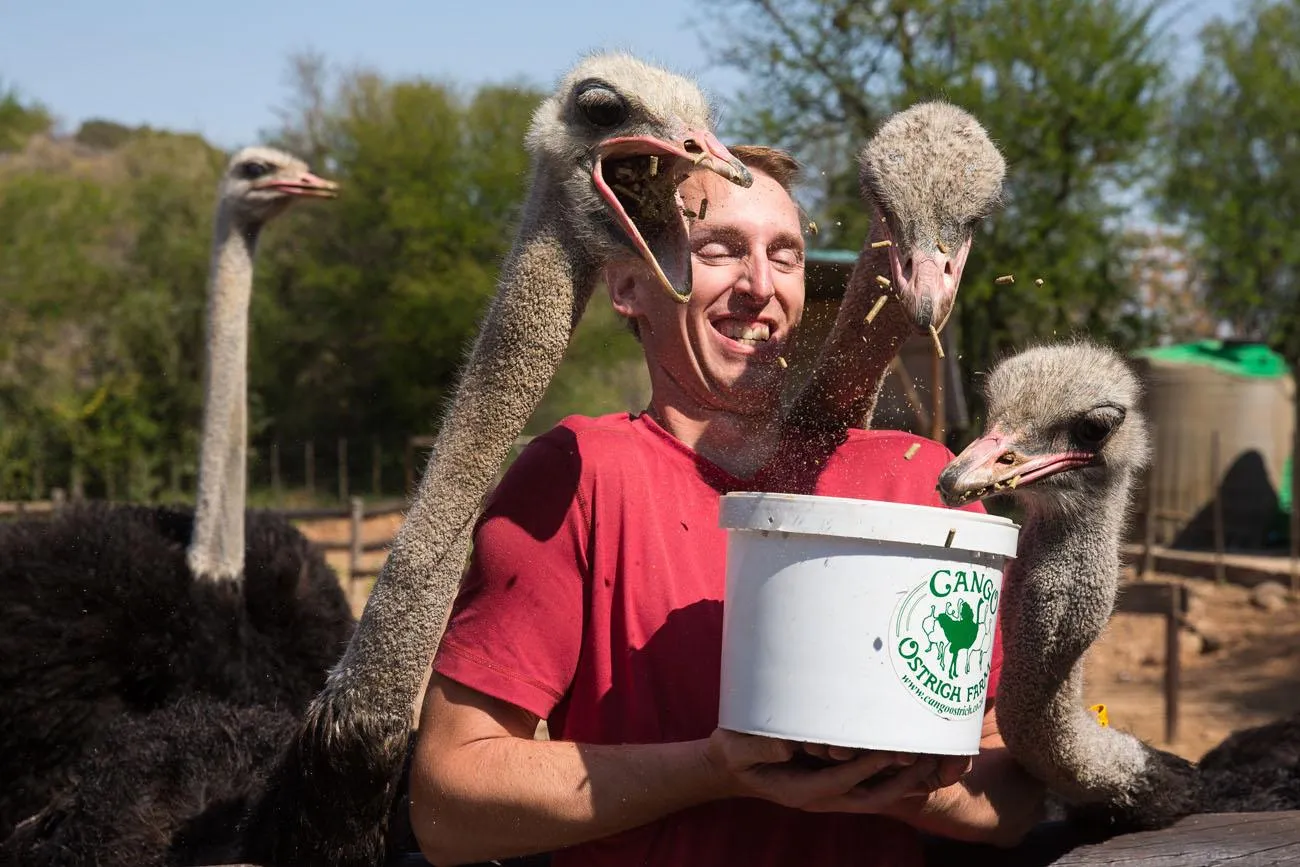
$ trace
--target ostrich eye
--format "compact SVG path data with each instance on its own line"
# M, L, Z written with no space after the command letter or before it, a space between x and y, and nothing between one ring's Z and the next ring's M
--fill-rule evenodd
M245 180L254 180L271 173L272 167L266 163L260 162L248 162L240 164L238 175Z
M1084 448L1097 448L1118 428L1125 418L1125 411L1122 407L1104 406L1093 409L1077 421L1072 430L1075 440Z
M590 85L578 93L576 98L579 111L586 121L599 128L609 128L617 126L626 121L630 110L625 99L613 90L601 85Z

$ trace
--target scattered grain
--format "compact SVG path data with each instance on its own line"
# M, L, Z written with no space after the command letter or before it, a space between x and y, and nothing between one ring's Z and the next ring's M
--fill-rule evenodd
M1014 475L1008 482L1008 486L1013 489L1017 487L1020 481L1020 475Z
M890 247L893 243L889 240L882 240L871 243L871 249L877 249L886 247Z
M883 295L878 298L864 320L867 324L871 324L888 300L888 295Z
M938 250L942 253L946 255L949 251L945 244L940 240L937 244Z
M808 230L811 234L816 235L818 231L817 225L815 221L809 221L808 226Z
M944 547L949 548L952 546L955 536L955 528L950 528L948 532Z
M642 196L630 189L618 183L611 185L612 190L625 196L639 205L644 203Z
M698 214L698 219L703 220L705 219L708 203L707 198L701 198L700 208Z
M1014 284L1014 275L1009 274L1000 276L995 279L995 284L1001 285Z
M886 288L890 288L892 284L889 279L881 275L876 275L875 280L881 287Z
M649 163L649 176L653 178L657 176L659 165L659 157L651 155Z
M904 455L904 460L911 460L919 450L921 446L920 443L914 443L909 446Z
M1044 281L1042 278L1038 278L1034 280L1036 287L1040 287L1044 285Z
M783 369L787 368L787 362L784 357L778 356L776 360L777 365Z

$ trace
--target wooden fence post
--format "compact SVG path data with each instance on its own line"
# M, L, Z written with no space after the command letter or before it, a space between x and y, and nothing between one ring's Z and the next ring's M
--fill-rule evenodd
M380 442L375 436L372 440L372 456L371 479L372 495L377 498L381 495L381 470L382 458Z
M338 438L337 453L338 493L340 501L348 501L348 473L347 450L347 437Z
M280 468L280 455L279 438L272 440L270 453L271 475L271 482L274 502L278 504L282 502L282 484Z
M44 499L45 488L44 469L43 451L37 454L36 460L33 471L33 485L32 498L36 500Z
M315 467L314 444L314 440L308 439L305 444L304 449L305 477L305 485L308 495L314 495Z
M1146 475L1146 518L1144 530L1144 550L1141 574L1144 579L1148 580L1154 576L1155 570L1155 549L1156 509L1156 483L1154 468L1149 468Z
M362 498L353 496L350 500L350 539L349 562L349 580L353 581L353 577L360 567L360 561L362 553L362 532L364 521L364 504Z
M414 493L413 489L414 479L414 445L413 438L408 438L404 452L404 489L403 496L408 502L412 500Z
M1179 582L1171 585L1170 609L1166 617L1166 718L1165 735L1167 743L1172 743L1177 739L1179 725L1181 666L1180 643L1179 638L1181 626L1188 607L1186 587Z
M351 604L360 591L360 580L357 573L359 572L363 547L362 534L364 523L364 504L361 497L352 497L350 503L350 541L347 595Z

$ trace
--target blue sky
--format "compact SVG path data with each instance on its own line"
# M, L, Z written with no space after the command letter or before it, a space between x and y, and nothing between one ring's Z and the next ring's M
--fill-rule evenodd
M699 40L696 27L704 19L724 26L736 8L723 2L578 0L291 0L201 2L183 0L0 0L0 81L48 105L70 130L87 117L199 132L225 148L249 143L275 122L274 107L286 100L286 59L291 52L313 48L338 65L366 65L392 76L420 75L469 83L523 79L547 87L585 50L621 47L676 70L694 74L708 90L720 96L732 95L743 82L735 72L715 66ZM1175 28L1179 37L1190 37L1205 19L1234 10L1232 0L1186 0Z

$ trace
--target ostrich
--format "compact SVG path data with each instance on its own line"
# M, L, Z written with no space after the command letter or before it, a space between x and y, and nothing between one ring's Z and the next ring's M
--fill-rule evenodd
M458 588L477 510L513 440L529 418L558 365L606 260L638 254L670 295L684 302L692 286L688 230L676 189L690 167L700 164L745 187L753 178L713 135L710 109L694 83L622 54L605 54L580 61L536 111L527 138L534 175L521 226L416 495L372 591L354 636L292 741L252 822L253 856L273 863L372 864L382 856L384 821L405 759L411 710Z
M955 617L947 610L936 617L937 622L944 634L951 653L949 677L957 678L957 668L960 651L966 650L968 654L967 660L969 665L969 654L978 633L979 621L976 613L965 600L961 600L958 613ZM983 603L981 598L980 602L981 608Z
M1034 347L1002 362L987 377L988 425L984 436L967 447L940 473L939 492L949 506L1000 494L1012 497L1026 512L1017 558L1009 564L1001 610L1005 658L995 710L1001 732L1014 757L1063 802L1074 829L1085 838L1163 827L1190 813L1300 809L1300 723L1292 720L1234 734L1196 763L1151 747L1129 733L1100 725L1082 704L1082 657L1106 626L1119 591L1120 550L1133 479L1148 461L1148 437L1139 402L1140 381L1117 353L1088 342Z
M979 122L970 114L945 102L922 102L892 116L867 143L859 154L861 196L873 222L849 281L834 327L820 351L812 376L797 397L788 416L792 426L836 440L850 427L868 425L889 362L912 333L938 334L950 314L973 241L976 224L999 207L1006 162Z
M115 717L152 712L189 693L202 693L242 703L263 703L301 709L324 681L326 670L352 631L353 619L335 575L295 528L273 515L244 512L247 324L255 247L262 227L300 198L332 198L337 186L309 172L302 161L275 149L254 146L234 154L220 180L208 284L206 366L196 509L96 504L71 506L49 520L33 519L0 527L0 694L5 698L0 733L0 840L9 835L15 824L45 804L71 766Z
M249 722L255 710L214 702L169 709L156 730L169 731L180 713L207 730L194 736L222 744L227 732L275 729L274 758L257 767L225 752L210 758L178 747L166 753L170 770L135 785L116 785L111 765L99 773L90 761L77 789L29 825L33 833L16 846L26 864L108 863L107 856L88 848L71 858L69 846L99 838L84 823L98 821L111 840L133 832L123 864L142 865L243 860L267 864L374 865L383 860L391 807L407 754L411 710L457 589L474 518L500 464L547 387L606 262L618 257L640 257L672 298L687 300L691 286L686 224L676 186L698 165L745 187L753 182L748 172L710 132L710 110L694 83L623 54L601 54L582 60L536 110L526 142L532 156L532 181L521 224L410 510L395 540L350 643L300 721L286 715ZM98 792L118 793L124 799L112 813L97 808ZM203 767L208 760L236 779L217 779ZM171 799L181 809L160 816L155 804ZM146 743L148 730L138 730L121 743ZM241 815L237 835L231 836L228 817Z

